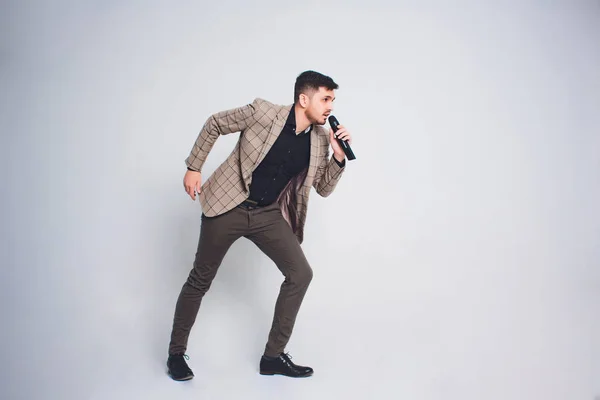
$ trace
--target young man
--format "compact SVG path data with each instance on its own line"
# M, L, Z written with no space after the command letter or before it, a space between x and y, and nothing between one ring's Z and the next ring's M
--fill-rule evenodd
M244 106L217 113L209 117L202 129L186 161L188 170L183 180L185 190L194 201L198 195L203 210L200 235L193 267L182 289L176 304L167 363L169 375L175 380L191 380L194 375L184 359L189 334L194 323L203 297L208 290L227 251L240 236L249 239L274 262L285 277L276 302L273 321L264 353L260 361L260 373L266 375L279 374L294 377L312 376L312 368L293 364L284 349L291 335L298 312L312 277L312 270L301 248L310 189L325 197L332 193L345 169L345 153L334 138L334 132L323 127L332 111L337 84L329 77L313 71L305 71L297 77L294 90L294 104L286 106L276 105L259 98ZM241 132L234 151L201 186L201 170L208 154L219 136L234 132ZM341 124L335 136L352 143L350 134ZM334 155L329 157L330 145Z

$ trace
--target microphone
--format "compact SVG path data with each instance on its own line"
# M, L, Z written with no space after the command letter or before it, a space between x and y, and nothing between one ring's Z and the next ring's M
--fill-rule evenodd
M339 143L343 150L346 156L349 160L352 160L357 159L356 158L350 146L346 140L341 140L343 139L336 138L337 142ZM338 127L339 123L337 119L332 115L331 114L328 118L329 123L334 133L336 133L339 128Z

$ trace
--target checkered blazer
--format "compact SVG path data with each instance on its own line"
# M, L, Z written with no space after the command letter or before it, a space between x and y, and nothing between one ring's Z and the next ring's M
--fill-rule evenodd
M216 113L209 117L200 132L185 163L190 169L201 171L207 157L219 135L241 132L233 151L228 157L202 185L199 197L204 214L209 217L219 215L232 209L248 198L253 171L264 158L282 130L293 105L282 106L273 104L257 97L253 102L244 106ZM295 233L300 243L302 243L310 190L313 186L318 194L325 197L332 193L345 169L337 164L333 157L329 157L329 131L324 126L314 125L311 134L310 165L288 183L280 195L278 201L284 217Z

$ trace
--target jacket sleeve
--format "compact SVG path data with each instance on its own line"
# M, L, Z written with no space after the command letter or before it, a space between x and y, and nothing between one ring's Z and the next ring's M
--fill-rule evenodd
M327 149L317 169L316 175L313 181L313 187L316 189L317 193L323 197L327 197L333 192L345 169L346 160L344 159L340 164L333 156L329 157L329 141L327 138Z
M185 160L186 165L189 170L197 171L201 171L208 155L219 136L241 131L245 129L255 122L257 111L264 100L256 98L253 102L243 106L219 112L210 116L207 120L199 133L195 142L188 156Z

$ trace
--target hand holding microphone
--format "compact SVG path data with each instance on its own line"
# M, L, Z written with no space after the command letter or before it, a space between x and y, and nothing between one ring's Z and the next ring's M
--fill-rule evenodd
M334 137L335 137L337 142L345 154L348 160L352 160L356 159L356 158L351 148L348 140L344 140L337 137L336 132L337 134L340 125L337 119L331 114L328 119L330 125L334 133Z

